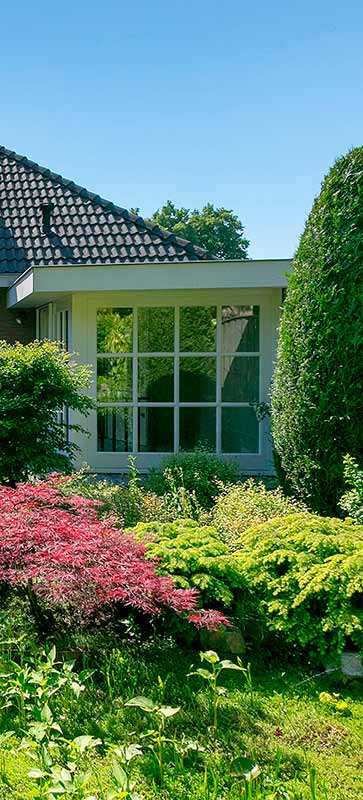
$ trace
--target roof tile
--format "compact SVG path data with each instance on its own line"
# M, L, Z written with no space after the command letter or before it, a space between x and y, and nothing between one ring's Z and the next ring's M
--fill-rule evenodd
M16 153L0 146L0 272L20 272L31 266L101 264L113 264L129 262L179 262L203 260L210 258L206 251L175 235L110 202ZM52 204L51 232L43 234L41 205L45 202Z

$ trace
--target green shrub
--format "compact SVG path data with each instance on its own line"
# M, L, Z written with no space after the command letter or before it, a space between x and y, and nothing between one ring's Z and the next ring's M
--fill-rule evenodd
M167 523L139 523L131 532L140 540L146 543L147 558L160 560L159 573L171 576L175 584L181 588L198 588L203 605L206 601L229 609L233 604L235 591L241 584L240 576L226 547L213 527L200 527L195 520L181 520Z
M344 476L346 484L349 487L343 495L339 504L341 509L351 518L361 524L363 524L363 471L351 456L347 455L344 459Z
M168 510L163 498L143 488L136 479L131 478L127 484L123 485L105 479L101 480L96 478L85 469L72 475L66 483L62 483L61 487L64 494L79 495L100 502L100 517L112 515L120 526L133 526L140 521L147 522L151 520L167 521L169 517Z
M238 477L238 466L233 462L224 461L214 454L201 449L190 453L182 453L168 457L163 462L160 469L151 471L149 477L149 488L160 496L181 487L192 494L194 500L204 509L209 509L213 503L214 498L219 492L218 482L227 483L234 483Z
M347 640L351 640L359 648L363 649L363 528L334 518L327 518L301 513L282 518L277 518L249 529L241 536L241 549L238 557L240 570L250 592L254 595L259 614L264 616L266 625L269 630L282 635L286 642L302 646L314 659L341 652Z
M233 547L243 532L250 527L275 517L283 516L307 510L303 504L285 496L280 488L273 489L267 489L263 482L257 482L251 478L244 482L231 486L224 486L216 500L211 519L213 524L227 543Z
M86 366L75 364L70 355L62 350L56 343L47 342L9 345L5 342L0 342L0 482L12 485L32 474L43 474L49 470L70 468L75 446L67 440L67 431L59 416L65 406L86 415L93 406L93 401L81 392L89 385L90 372Z
M198 519L205 516L197 501L194 493L187 490L182 485L176 486L172 478L169 482L169 490L164 494L159 496L142 485L141 478L134 459L130 456L129 463L129 475L128 482L124 484L115 483L109 480L101 480L91 475L86 468L72 475L65 483L61 481L61 488L64 494L77 494L100 503L100 516L112 515L121 526L132 526L140 522L158 521L165 522L188 517Z
M338 503L343 491L343 457L347 451L361 464L363 460L363 428L361 422L363 414L363 263L362 252L363 208L363 147L359 147L337 160L323 183L319 197L315 201L297 250L283 311L272 400L272 426L274 445L282 477L288 490L305 501L313 511L324 514L336 514Z

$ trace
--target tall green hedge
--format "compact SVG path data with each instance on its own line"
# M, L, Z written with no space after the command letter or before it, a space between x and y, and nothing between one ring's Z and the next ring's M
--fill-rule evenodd
M315 201L297 250L289 283L281 323L277 366L274 380L272 404L272 421L275 452L285 487L307 503L314 510L322 514L334 514L343 488L343 455L349 452L358 462L363 463L363 146L338 159L323 182L320 194Z

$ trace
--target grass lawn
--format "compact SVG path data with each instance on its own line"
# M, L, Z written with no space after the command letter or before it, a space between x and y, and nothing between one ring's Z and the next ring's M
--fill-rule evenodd
M240 673L224 672L220 682L229 689L220 704L217 732L211 730L211 712L207 688L198 677L186 678L192 662L199 667L198 653L184 653L174 645L159 642L157 647L152 644L137 648L98 653L96 671L78 700L69 696L57 700L64 733L69 738L87 733L102 740L103 744L83 755L84 766L90 769L89 792L104 800L111 785L111 759L106 746L136 742L141 744L144 754L131 762L133 790L140 798L162 798L176 800L234 800L245 797L238 759L248 755L260 766L265 792L250 796L268 798L314 798L318 800L360 800L363 796L363 686L358 682L344 683L333 675L309 679L308 669L276 667L270 664L252 666L253 686L250 692ZM0 755L0 799L27 800L36 796L35 786L26 775L34 765L26 754L15 750L20 737L17 730L17 735L3 745ZM179 756L172 743L166 743L164 781L160 786L156 763L143 735L153 727L153 716L135 708L125 708L124 703L134 695L143 695L164 704L182 709L167 721L164 735L178 743ZM5 710L2 720L2 730L16 729L16 720ZM191 741L204 749L199 753L187 747ZM316 789L309 787L314 772L316 768ZM340 711L335 701L342 699L347 700ZM77 800L87 794L70 794ZM330 695L321 697L321 691Z

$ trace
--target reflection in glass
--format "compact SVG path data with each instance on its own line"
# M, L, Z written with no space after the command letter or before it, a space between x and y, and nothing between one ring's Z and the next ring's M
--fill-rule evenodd
M203 447L214 452L216 448L216 409L209 407L189 407L185 408L180 408L180 450L190 451L198 447Z
M221 368L222 402L257 402L259 398L259 357L223 356L221 360Z
M49 310L49 306L45 306L40 308L38 312L38 330L39 340L46 340L50 338L49 325L50 319Z
M174 398L174 361L173 357L140 357L138 361L138 400L142 402L173 402Z
M148 308L138 308L138 352L174 352L174 307L161 308L159 307Z
M169 407L140 407L138 410L138 448L139 452L152 452L156 453L169 452L173 452L174 448L174 409Z
M98 451L105 452L132 452L133 447L132 424L133 415L132 408L126 407L120 408L106 408L98 409L97 416Z
M180 310L180 352L214 352L216 349L216 340L217 316L216 307L198 306L193 307L182 307Z
M132 400L132 357L125 357L123 358L97 358L97 400L100 402L128 402Z
M133 312L132 308L106 308L97 310L97 351L100 353L128 353L133 351Z
M216 357L181 357L179 378L180 384L180 402L216 402Z
M257 453L259 449L259 424L254 409L249 407L224 407L222 410L222 453Z
M238 352L259 352L259 306L222 306L222 351L231 353Z

